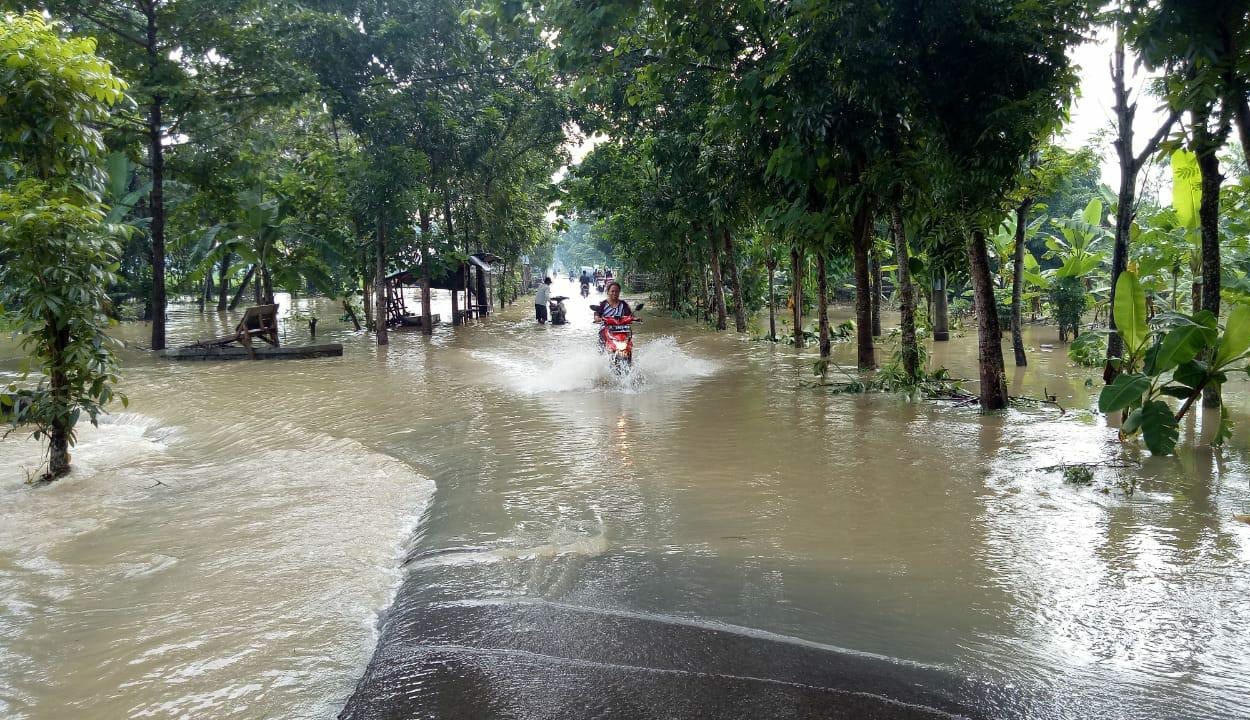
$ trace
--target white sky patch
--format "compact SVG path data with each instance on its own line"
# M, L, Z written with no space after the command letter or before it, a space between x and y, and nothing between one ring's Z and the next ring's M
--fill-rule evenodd
M552 177L552 183L560 183L567 174L569 168L578 165L594 147L609 139L606 135L595 133L587 137L576 124L571 124L565 128L566 141L564 147L570 157L570 162L556 171ZM554 202L548 208L546 218L549 223L554 223L556 218L556 209L560 202Z
M1073 49L1070 55L1079 68L1080 92L1071 109L1071 118L1058 142L1066 147L1074 149L1093 144L1102 158L1101 171L1102 182L1115 189L1119 182L1119 165L1112 142L1113 136L1108 134L1104 142L1095 143L1095 135L1102 129L1114 130L1114 99L1110 69L1110 64L1114 48L1114 34L1110 28L1102 27L1094 39ZM1126 55L1127 82L1131 92L1130 99L1137 100L1137 111L1134 126L1134 152L1138 153L1166 119L1167 113L1162 107L1164 101L1146 93L1146 87L1154 76L1143 68L1136 67L1136 57L1130 48Z

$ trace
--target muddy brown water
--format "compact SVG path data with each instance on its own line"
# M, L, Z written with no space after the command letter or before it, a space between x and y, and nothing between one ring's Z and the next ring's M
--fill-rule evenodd
M345 343L341 359L210 364L165 362L142 353L144 326L119 327L130 407L81 432L71 477L42 489L23 483L39 463L39 446L14 434L0 444L0 717L308 718L346 717L930 717L942 713L1029 718L1250 718L1250 528L1233 517L1250 511L1250 392L1240 379L1227 392L1238 427L1230 448L1214 452L1197 439L1214 431L1209 417L1193 419L1176 458L1151 458L1091 412L1095 372L1071 367L1052 327L1029 327L1030 367L1008 370L1014 395L1054 394L1067 413L1046 405L987 416L946 403L913 403L894 395L840 396L808 385L813 355L651 315L639 330L636 374L617 380L595 354L589 312L578 298L566 327L536 327L522 303L471 327L394 333L387 349L349 330L324 300L296 301L320 316L318 339ZM232 321L182 305L173 309L171 345L218 333ZM970 334L933 349L931 363L975 378L975 338ZM1048 465L1100 462L1092 487L1069 485ZM0 374L14 375L20 352L8 338L0 342ZM288 322L287 344L307 342L307 327ZM837 360L853 365L854 347L837 345Z

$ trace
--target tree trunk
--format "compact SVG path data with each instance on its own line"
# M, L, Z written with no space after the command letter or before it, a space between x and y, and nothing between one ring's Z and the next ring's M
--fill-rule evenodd
M55 331L49 377L49 391L58 410L49 430L49 471L43 478L49 482L65 475L70 471L69 439L74 426L66 414L69 410L69 380L65 371L66 363L64 356L70 341L70 332L68 327L60 327ZM56 320L49 311L45 315L48 327L56 327Z
M472 311L480 302L479 298L474 297L472 275L473 271L471 263L466 262L463 267L465 291L464 298L464 307L466 315L466 319L472 317ZM471 247L471 238L467 220L461 223L463 239L463 249L466 257L472 252Z
M1220 281L1219 194L1222 181L1216 152L1222 144L1222 139L1216 139L1206 128L1206 117L1195 123L1194 134L1199 146L1197 157L1201 178L1201 194L1199 210L1201 233L1202 283L1201 296L1202 310L1208 310L1218 318L1220 307ZM1203 407L1219 407L1220 400L1218 387L1208 386L1203 393Z
M227 309L229 292L229 273L232 259L231 253L227 251L223 256L220 262L219 273L219 296L217 306L217 312L223 312Z
M880 314L883 291L882 282L882 274L879 253L875 245L874 239L870 235L869 242L870 272L871 292L871 325L873 338L880 337L882 333Z
M386 298L388 286L385 277L386 239L386 226L383 218L379 217L377 221L377 230L376 235L377 241L374 285L375 303L375 328L378 346L389 344L388 329L388 313Z
M703 322L708 322L711 304L708 293L709 293L707 278L708 273L700 266L700 290L699 303L701 307L701 316Z
M904 371L909 378L916 378L919 374L919 354L917 346L915 323L915 295L910 276L909 253L902 212L897 203L892 206L891 228L894 239L895 259L897 266L898 292L900 300L900 314L901 334L900 349Z
M211 268L206 274L203 284L200 289L196 294L196 299L198 312L203 313L206 303L213 293Z
M154 94L148 110L147 136L152 183L149 199L151 217L149 229L152 245L151 261L153 274L151 294L152 316L151 349L155 351L166 348L166 319L167 303L165 281L166 250L165 245L164 171L162 110L164 97ZM146 31L147 79L154 82L160 60L157 40L156 7L153 3L147 6L146 17Z
M151 215L149 228L152 244L151 258L153 275L151 293L152 321L151 345L153 351L166 348L166 321L167 303L165 281L165 212L163 198L164 165L161 124L161 98L155 98L149 112L149 160L152 171L153 184L149 202Z
M235 310L238 306L244 293L247 289L255 274L257 265L253 264L248 270L240 284L233 298L227 307L231 310Z
M266 265L262 265L260 269L261 273L260 277L261 281L259 286L262 290L263 298L262 296L263 304L274 304L274 293L271 276Z
M1115 297L1115 288L1120 275L1127 267L1137 170L1133 148L1133 123L1137 103L1130 103L1125 74L1125 44L1123 28L1117 25L1116 43L1113 54L1111 69L1113 84L1114 110L1116 115L1117 137L1114 143L1120 165L1120 184L1118 194L1115 233L1111 271L1109 306L1114 309ZM1104 383L1112 383L1119 371L1112 366L1112 358L1122 357L1124 343L1116 330L1114 312L1110 312L1108 326L1111 331L1108 339L1107 362L1104 368Z
M1125 166L1122 152L1120 186L1118 193L1115 234L1111 271L1111 286L1109 304L1114 309L1115 297L1115 286L1121 274L1126 270L1128 257L1135 198L1136 169L1132 167L1130 158L1130 166ZM1113 312L1109 312L1108 325L1111 332L1108 339L1107 360L1104 370L1104 381L1108 383L1113 382L1119 371L1111 365L1111 359L1123 357L1123 341L1117 331ZM1128 142L1132 141L1130 132Z
M346 314L353 324L355 331L359 332L361 329L361 325L357 316L348 299L344 298L342 301L342 306Z
M775 274L776 264L775 260L771 260L766 263L768 278L768 296L769 318L769 340L773 342L777 341L775 310L776 310L774 289L775 285Z
M1001 344L1002 340L989 265L984 231L975 230L968 245L968 252L978 325L979 351L980 401L983 410L995 410L1005 408L1008 403L1008 392Z
M1135 211L1137 177L1141 168L1156 151L1180 115L1172 112L1138 154L1133 153L1136 103L1130 101L1125 72L1125 43L1123 27L1116 26L1116 42L1111 65L1117 133L1114 143L1120 166L1120 184L1118 193L1115 232L1111 273L1109 307L1114 308L1116 282L1127 267L1131 229ZM1111 332L1108 340L1107 363L1104 369L1104 382L1112 383L1119 371L1112 366L1112 358L1122 357L1124 343L1116 330L1114 311L1108 313L1108 325Z
M58 421L53 423L49 433L49 470L44 479L50 481L62 477L70 472L69 431L62 422Z
M427 335L432 335L432 311L431 307L432 295L431 289L432 277L431 265L432 259L429 254L429 243L431 227L430 208L423 206L419 210L419 220L421 235L419 246L420 259L422 267L422 332Z
M709 227L708 234L710 249L709 255L712 278L713 301L716 311L716 330L723 330L727 329L727 315L721 271L720 260L720 244L717 239L715 230Z
M1210 311L1218 317L1220 306L1220 257L1219 234L1219 194L1222 181L1215 152L1213 151L1198 156L1198 162L1201 175L1201 196L1199 212L1201 231L1202 284L1201 301L1202 309Z
M500 272L499 277L499 308L500 310L504 309L504 303L506 300L504 294L507 289L507 265L505 261L504 267L504 271Z
M732 290L736 332L746 332L747 326L742 292L736 258L735 245L730 231L727 226L723 231L725 256L729 275L730 286Z
M1015 363L1017 367L1028 366L1022 335L1022 299L1025 246L1025 235L1029 212L1034 200L1030 198L1025 200L1017 207L1012 289L1011 314L1011 329Z
M827 272L825 254L823 250L817 252L817 298L820 358L827 359L831 354L831 344L828 311L828 301Z
M857 359L859 369L871 369L876 367L872 325L872 289L870 279L870 249L872 242L872 226L871 213L865 205L856 215L853 223L852 236L856 292Z
M932 310L933 336L935 341L949 341L950 337L949 328L949 306L948 291L946 285L945 277L940 275L934 279L932 291Z
M791 248L792 304L794 346L799 349L804 348L804 341L802 329L802 305L803 299L800 249L796 243Z
M454 247L454 228L449 189L446 182L443 182L443 214L446 227L446 236L449 247ZM459 307L458 291L452 288L451 293L453 325L461 325L463 321ZM468 282L464 281L465 290L467 295ZM464 280L462 271L460 280Z

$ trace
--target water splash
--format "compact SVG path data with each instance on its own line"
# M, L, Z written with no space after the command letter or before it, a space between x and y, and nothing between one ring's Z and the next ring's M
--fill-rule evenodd
M633 368L623 373L616 373L610 367L606 357L593 344L580 337L574 342L565 342L537 348L524 348L523 354L504 351L480 351L473 353L474 357L499 369L495 378L509 389L529 395L582 390L594 390L632 394L684 385L717 372L717 363L687 353L671 335L636 340Z

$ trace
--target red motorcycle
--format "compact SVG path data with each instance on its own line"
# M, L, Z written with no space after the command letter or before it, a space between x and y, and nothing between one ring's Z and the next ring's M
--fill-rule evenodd
M635 318L632 314L617 318L613 317L604 317L595 321L604 325L599 332L600 347L608 354L610 368L618 375L627 373L632 366L633 340L632 323L641 322L641 318ZM644 305L640 303L634 310L639 312ZM598 310L598 305L592 305L592 310Z

